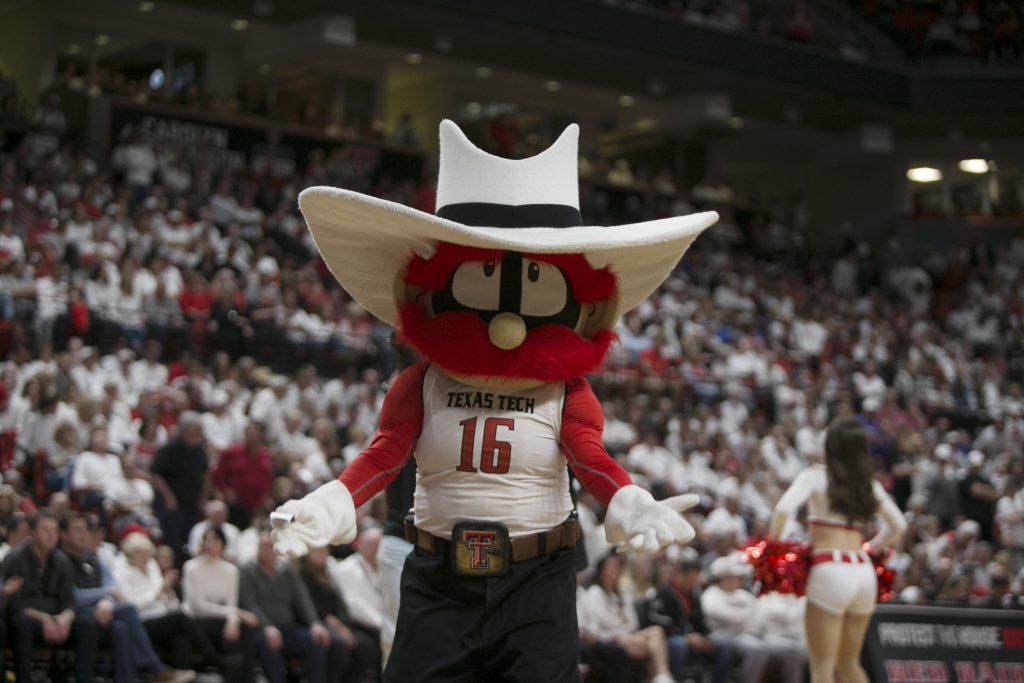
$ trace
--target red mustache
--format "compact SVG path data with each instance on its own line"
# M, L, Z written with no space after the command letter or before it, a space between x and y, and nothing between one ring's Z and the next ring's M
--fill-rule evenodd
M457 374L542 380L546 382L563 381L583 375L600 365L610 345L617 337L611 330L601 330L590 340L581 337L568 326L547 323L529 331L523 343L515 349L505 350L496 347L489 339L487 326L481 318L470 312L449 312L428 319L419 305L411 302L402 305L399 311L399 321L402 336L422 354L443 369Z

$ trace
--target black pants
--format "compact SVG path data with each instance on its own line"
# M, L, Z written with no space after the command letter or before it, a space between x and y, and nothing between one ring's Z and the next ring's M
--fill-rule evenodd
M592 667L592 675L586 680L604 683L628 683L632 671L630 658L624 648L608 640L596 640L588 643L580 643L580 660Z
M564 549L540 558L512 564L508 576L493 578L462 577L451 571L450 558L432 555L417 547L406 559L401 580L401 600L392 654L384 674L384 683L476 683L482 681L501 681L505 683L579 683L574 549Z
M143 624L152 642L160 647L162 653L167 656L166 661L173 667L179 669L191 669L193 665L193 657L196 652L205 660L215 664L220 662L220 655L210 640L200 628L197 623L180 611L168 613L160 617L144 620Z
M329 661L329 681L339 680L343 683L357 683L363 680L363 674L369 670L376 672L375 681L380 679L379 671L381 659L380 636L379 631L374 630L355 625L349 625L350 629L357 641L355 648L351 652L349 664L342 675L338 679L330 673L331 664Z
M204 617L193 621L203 640L213 649L211 654L204 645L200 651L209 664L218 665L228 683L246 683L254 680L254 670L256 642L252 629L244 624L240 625L240 638L230 642L223 638L225 619Z
M168 510L162 503L162 499L158 498L154 510L164 534L164 543L174 550L176 559L176 566L181 566L188 557L184 547L189 533L193 526L199 522L201 518L198 509L180 507L175 510Z
M279 650L271 650L260 632L255 634L260 661L265 676L272 683L286 683L286 658L302 657L305 679L310 683L325 683L327 675L327 661L328 649L316 643L312 640L309 628L301 625L294 625L280 628L283 638L283 647Z
M61 648L73 648L75 652L74 664L75 680L79 683L90 683L94 680L96 655L99 638L99 630L95 619L80 615L75 619L68 640L59 645L46 644L43 638L42 627L38 622L23 614L17 614L11 619L12 633L12 646L16 679L20 683L31 683L31 661L34 645Z

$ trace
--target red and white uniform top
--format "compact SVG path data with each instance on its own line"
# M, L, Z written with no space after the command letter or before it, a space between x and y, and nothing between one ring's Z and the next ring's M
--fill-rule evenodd
M527 390L483 389L463 384L425 362L403 370L387 393L381 412L379 427L369 447L339 477L352 494L356 507L363 504L397 475L409 457L417 457L417 482L414 507L416 526L439 537L450 538L452 525L463 519L503 522L513 537L542 532L561 524L572 510L566 463L589 491L605 505L620 487L631 484L628 474L606 453L601 440L603 416L598 402L585 378L549 383Z

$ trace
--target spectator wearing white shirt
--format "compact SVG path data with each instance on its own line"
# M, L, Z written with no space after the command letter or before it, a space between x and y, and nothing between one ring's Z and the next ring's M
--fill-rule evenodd
M742 588L744 577L749 575L751 567L743 561L740 552L716 559L711 565L710 574L716 583L705 590L701 595L701 607L714 638L731 640L743 658L741 681L745 683L756 683L761 681L770 659L770 651L762 639L754 634L757 627L754 618L758 604L757 598L750 592ZM788 679L786 683L800 683L803 672L801 666L797 680Z
M201 413L201 420L204 434L208 443L215 449L219 451L224 450L233 443L241 440L244 431L241 422L236 414L228 408L230 397L228 393L223 389L218 388L212 392L207 404L208 412Z
M288 392L288 379L281 375L276 375L271 378L268 386L256 393L249 408L249 419L265 425L267 438L274 440L283 428L282 405Z
M6 259L12 262L16 262L23 261L25 257L24 245L20 237L13 233L14 228L12 220L0 220L0 260Z
M153 515L152 506L155 495L154 490L143 472L138 468L134 454L126 454L120 458L122 469L122 476L108 479L104 491L107 502L115 510L129 515L137 521L148 528L159 528L159 524Z
M107 491L123 482L124 478L121 457L109 451L106 427L94 427L90 433L90 450L84 451L76 458L71 476L71 490L83 497L83 509L102 510Z
M621 586L622 558L613 552L605 557L597 565L595 581L583 595L582 620L593 637L600 641L609 641L623 648L631 659L645 663L656 672L650 683L670 683L674 680L669 672L667 643L664 630L658 625L640 629L633 593Z
M324 454L321 450L317 441L299 429L304 417L297 409L289 408L284 410L283 427L277 437L277 450L297 469L296 475L311 487L331 479L333 476Z
M637 431L632 425L620 418L618 406L613 401L605 401L602 405L605 418L604 429L602 433L602 440L607 450L612 453L623 451L636 442L637 438Z
M862 372L855 372L852 377L854 386L858 397L863 401L872 400L876 405L880 405L886 398L887 387L885 382L876 372L875 364L871 362L866 363Z
M724 493L723 505L715 508L708 516L703 526L705 533L713 536L726 537L734 540L734 547L742 547L748 537L748 530L746 522L739 513L739 491L731 490Z
M133 259L126 259L122 266L118 286L115 291L110 316L111 321L117 325L121 334L126 338L130 347L135 350L140 349L146 337L147 327L142 305L145 295L136 276L138 269Z
M222 554L228 561L236 561L237 543L241 532L236 526L228 522L228 507L223 501L214 499L207 502L204 507L204 519L196 524L190 531L188 538L188 551L194 557L199 555L202 551L203 538L207 530L213 527L219 528L225 537L225 545Z
M59 316L63 315L67 312L69 284L65 276L65 268L62 262L56 261L51 266L48 274L38 278L35 283L36 303L35 319L37 339L44 343L49 343L53 341L54 326Z
M99 364L97 360L97 351L95 347L84 347L81 352L80 363L72 368L70 372L71 378L83 395L93 399L98 399L104 394L103 389L108 377L106 372Z
M124 143L116 147L113 152L113 166L124 173L126 184L133 189L134 193L133 199L136 203L142 200L148 192L153 182L153 177L159 167L159 161L153 149L145 143L140 132L131 132Z
M780 663L783 681L787 683L802 683L807 659L807 651L804 621L806 598L788 594L770 592L758 598L752 622L755 635L759 635L768 649L770 658Z
M130 381L134 392L138 395L162 387L167 384L168 376L168 367L160 362L160 356L162 352L162 347L158 342L150 341L145 344L144 351L144 357L132 364L130 374Z
M207 529L200 539L200 554L184 563L182 574L182 588L185 612L192 617L199 629L221 654L222 669L228 683L252 680L256 641L254 632L259 628L259 620L251 613L238 607L240 580L239 567L224 559L223 552L226 546L226 536L221 528L215 526Z
M175 588L178 582L178 571L172 570L164 576L155 558L155 547L147 535L140 532L131 532L121 542L122 555L117 556L112 567L115 582L125 601L134 605L152 642L158 643L167 650L169 663L178 670L191 668L194 649L203 649L204 639L187 616L183 613Z
M642 441L631 448L627 453L626 462L631 470L642 473L649 481L656 483L665 482L669 477L673 463L677 460L668 449L661 445L663 440L657 429L646 429L642 436Z
M357 551L331 568L331 576L342 595L347 609L355 627L362 629L378 639L383 617L383 607L380 589L380 581L376 561L377 549L383 533L377 527L361 531L355 543Z

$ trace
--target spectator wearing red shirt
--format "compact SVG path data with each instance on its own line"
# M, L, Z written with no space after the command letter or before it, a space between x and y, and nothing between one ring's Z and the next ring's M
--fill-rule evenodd
M230 446L222 453L212 474L213 485L223 496L229 507L229 521L240 529L249 528L254 513L269 499L272 490L273 474L270 451L265 444L263 425L254 421L247 426L243 441Z

